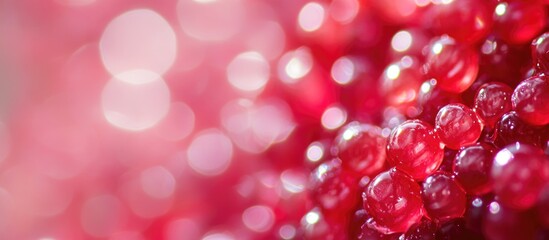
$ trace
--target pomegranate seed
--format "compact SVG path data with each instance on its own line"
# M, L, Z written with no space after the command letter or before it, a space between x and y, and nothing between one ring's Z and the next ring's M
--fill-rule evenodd
M534 1L533 2L511 1L501 2L495 7L495 19L494 32L508 43L514 44L529 43L534 38L540 34L546 25L547 16L543 5Z
M349 170L364 175L369 175L375 173L381 169L385 161L386 155L385 146L386 148L386 138L382 136L382 129L376 126L368 124L361 124L357 122L352 122L345 127L336 138L335 143L335 149L337 156L342 162L344 167Z
M493 14L493 8L490 3L484 1L480 2L472 0L461 0L457 1L451 1L448 3L433 5L429 13L432 18L431 24L437 34L447 34L461 42L470 43L474 43L486 37L490 31L493 23L492 12Z
M493 82L482 85L478 91L475 97L474 104L474 110L478 116L483 122L487 127L493 127L498 120L506 113L510 111L512 107L511 102L511 97L513 90L505 84L497 82Z
M526 123L518 117L518 114L514 111L512 111L503 115L496 125L496 133L495 144L500 147L503 147L512 143L516 142L520 142L534 145L540 147L545 146L547 139L547 132L546 128L533 126Z
M414 180L404 173L399 170L394 168L381 173L372 180L363 194L364 206L372 216L375 221L389 233L394 232L405 232L411 226L419 221L423 214L423 205L420 194L420 187Z
M424 202L425 208L430 217L437 219L442 220L460 217L464 215L466 204L466 199L465 192L459 184L455 180L451 174L441 172L437 172L426 179L422 185L422 198Z
M482 131L482 127L474 111L462 104L449 104L442 108L438 113L435 121L436 123L435 130L437 134L447 147L454 149L458 149L461 147L474 143L479 138Z
M439 87L445 91L459 93L463 92L472 85L477 76L479 69L479 56L474 50L465 45L461 45L451 38L446 36L444 36L435 40L428 48L426 62L424 66L424 70L427 76L436 80Z
M541 75L532 77L521 82L515 89L511 97L513 109L517 112L518 116L526 122L533 125L544 125L549 123L549 99L549 79L545 76Z
M434 129L429 124L419 120L408 120L393 129L388 139L387 150L387 161L392 165L416 179L421 180L425 178L436 170L442 162L444 155L443 144L434 133Z
M331 218L330 214L334 214L338 217L347 214L355 205L357 201L357 193L358 189L357 182L351 174L343 170L339 160L332 160L318 166L313 172L311 176L311 188L312 198L321 208L324 214L327 218Z
M533 62L535 67L537 71L544 73L546 73L549 69L549 32L545 32L547 33L544 33L540 36L532 41L531 47Z
M387 103L391 106L406 108L406 107L415 105L418 91L420 87L423 78L419 70L418 64L416 60L408 56L403 56L400 61L388 65L383 74L381 79L382 85L382 92L385 94Z
M534 205L542 189L549 180L549 161L541 149L533 146L516 142L502 149L497 153L491 170L491 175L494 185L494 192L501 203L513 208L521 209L525 209Z
M453 171L457 179L466 191L466 193L480 195L490 192L492 188L492 184L490 178L490 173L495 152L495 148L488 144L484 143L480 143L474 145L463 147L456 156L453 167Z

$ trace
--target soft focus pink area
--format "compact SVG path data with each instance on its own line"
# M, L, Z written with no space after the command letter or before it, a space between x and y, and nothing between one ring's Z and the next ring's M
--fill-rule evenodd
M0 239L110 239L114 240L143 239L294 239L308 203L304 193L309 171L303 167L305 146L312 136L304 129L298 129L297 119L308 125L321 126L321 114L326 115L328 127L336 128L345 122L334 110L325 110L334 103L326 84L331 84L326 74L310 57L311 52L295 40L298 13L305 2L240 0L169 0L161 1L131 0L7 0L0 3L0 185ZM348 23L358 14L358 1L339 1L333 13L336 21ZM316 81L318 76L326 76L327 83ZM292 106L299 106L304 112L294 112ZM296 139L297 134L305 134L305 139ZM293 142L283 147L281 142Z

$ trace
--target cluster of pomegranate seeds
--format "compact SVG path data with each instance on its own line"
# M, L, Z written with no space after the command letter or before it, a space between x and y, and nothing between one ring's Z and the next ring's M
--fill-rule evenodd
M349 197L363 196L354 207L348 206L351 201L336 200L341 203L337 215L347 215L348 233L340 239L544 239L548 238L549 185L549 79L546 75L549 70L549 32L543 33L547 25L546 7L542 1L484 1L455 0L449 1L415 1L415 9L395 23L395 16L402 13L369 13L391 27L382 28L391 40L386 60L379 60L379 55L352 51L363 47L351 45L350 54L357 55L376 63L379 80L363 79L376 87L384 100L382 105L368 105L370 100L360 98L366 106L341 105L349 111L347 117L349 124L340 127L338 135L325 131L320 139L332 138L331 150L323 161L334 158L340 160L345 171L353 172L354 186L346 186ZM321 201L341 194L341 188L319 194L324 188L316 188L312 184L312 199L325 215L334 214ZM393 6L375 1L375 8ZM317 182L318 168L312 174L313 183ZM359 80L343 88L359 87Z
M6 0L0 6L0 72L0 239L105 239L114 240L177 239L202 240L309 239L316 240L549 239L549 0L77 0Z

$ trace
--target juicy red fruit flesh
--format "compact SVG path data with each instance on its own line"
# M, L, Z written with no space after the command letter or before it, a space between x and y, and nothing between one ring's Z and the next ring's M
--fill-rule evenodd
M381 129L376 126L368 124L362 124L354 122L347 125L336 138L335 149L337 157L342 161L344 168L362 175L369 175L378 171L382 168L385 160L386 154L385 148L386 144L386 138L382 136Z
M458 149L463 146L471 144L477 141L482 131L482 127L474 111L462 104L450 104L440 109L435 121L436 125L435 130L437 134L447 147L454 149Z
M388 162L400 170L419 180L423 179L436 170L442 162L444 156L444 152L442 143L435 134L432 126L420 120L409 120L394 128L389 137L387 145L387 152Z
M544 125L549 123L549 78L545 76L541 75L532 77L521 82L515 89L512 96L512 101L513 109L517 112L518 116L526 122L533 125Z
M431 218L442 220L455 218L463 216L466 206L466 197L465 192L459 184L455 180L451 174L442 172L438 172L428 177L424 182L423 181L421 194L424 202L426 211Z
M541 149L527 144L516 143L508 146L500 150L495 156L491 171L491 177L493 181L494 191L500 202L504 205L518 209L525 209L534 205L538 198L543 188L549 181L549 161Z
M495 152L495 148L489 144L483 143L473 145L464 147L457 154L453 163L453 172L457 180L466 191L467 193L479 195L487 193L492 190L492 183L490 177L490 173Z
M531 47L533 62L536 69L538 71L542 73L546 73L549 69L549 32L546 32L534 40L532 42Z
M440 88L446 91L451 92L459 93L463 92L472 85L477 76L479 69L479 57L477 53L468 46L457 43L454 39L445 36L438 39L429 45L426 61L424 68L427 77L435 79Z
M344 171L339 160L332 160L318 166L313 172L311 176L312 198L321 208L327 217L332 217L332 215L337 218L341 217L348 213L355 205L357 200L357 194L358 188L356 179L348 172Z
M511 101L511 97L513 90L505 84L497 82L492 82L484 84L480 87L475 97L474 102L474 110L478 116L483 122L487 127L493 127L498 120L506 113L512 109Z
M364 206L372 216L379 226L389 232L404 232L411 226L419 221L423 214L423 205L420 194L420 187L414 180L404 173L394 168L381 173L371 181L363 195L364 202Z

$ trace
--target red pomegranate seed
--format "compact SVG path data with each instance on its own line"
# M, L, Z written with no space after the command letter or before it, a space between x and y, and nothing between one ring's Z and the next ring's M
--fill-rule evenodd
M494 32L508 43L515 44L529 43L534 38L540 34L546 25L547 17L543 4L533 1L529 2L517 1L508 1L506 2L500 2L496 7L494 17L495 19Z
M474 110L486 126L492 128L499 119L506 113L510 111L512 107L511 102L511 97L513 90L505 84L497 82L490 82L492 83L487 83L481 86L477 93L475 97L474 104Z
M442 220L460 217L464 214L466 206L466 196L464 191L451 174L442 172L437 172L426 179L422 185L422 198L427 212L431 218Z
M472 85L477 76L479 69L479 54L469 47L458 43L454 39L444 36L437 39L428 46L426 62L424 66L424 70L427 76L436 80L439 87L445 91L459 93L463 92Z
M435 124L435 130L437 134L447 147L454 149L458 149L463 146L471 144L477 141L482 131L482 127L474 111L462 104L448 104L439 111L436 117Z
M538 147L544 147L546 143L547 139L547 129L537 126L533 126L527 123L520 119L515 111L512 111L503 115L496 125L496 137L494 142L498 147L503 147L512 143L516 142L520 142L534 145Z
M457 153L453 166L453 171L457 180L458 180L467 193L477 195L485 194L492 190L492 185L490 177L490 173L495 152L495 148L488 144L483 143L473 145L464 147Z
M404 108L415 105L418 93L423 77L420 72L417 60L408 56L404 56L398 61L387 66L381 78L381 82L382 92L386 98L388 105L398 107Z
M336 218L349 213L349 211L353 209L357 201L357 195L358 187L357 182L353 176L348 172L344 171L339 160L332 160L318 166L313 172L311 176L311 190L312 198L318 206L320 206L325 216L331 219L334 214Z
M393 129L388 139L387 150L387 159L390 164L413 177L414 179L421 180L425 178L436 170L440 165L444 156L443 144L434 133L433 127L427 123L419 120L408 120Z
M386 228L388 232L405 232L411 226L419 221L423 214L423 205L420 194L420 187L414 180L404 173L394 168L381 173L372 180L363 194L364 206L372 216L376 223L382 227Z
M533 125L544 125L549 123L549 78L545 76L541 75L532 77L521 82L515 89L512 95L512 101L513 109L517 112L518 116L526 122Z
M386 138L382 136L382 129L376 126L368 124L363 124L356 122L352 122L342 129L342 130L336 138L334 146L338 158L341 159L344 168L362 175L369 175L377 172L382 168L386 157Z
M507 206L518 209L525 209L534 205L538 198L542 189L549 181L549 161L541 149L533 146L516 142L500 150L495 156L491 171L491 177L493 181L494 192L501 203Z
M537 38L533 40L531 45L532 57L533 63L537 71L544 73L548 71L549 69L549 32L546 32Z
M481 2L473 0L461 0L457 1L447 1L450 3L445 3L434 5L428 13L433 19L427 23L431 24L435 32L439 34L447 34L458 41L468 43L475 43L487 36L493 24L493 7L491 3L484 1Z

